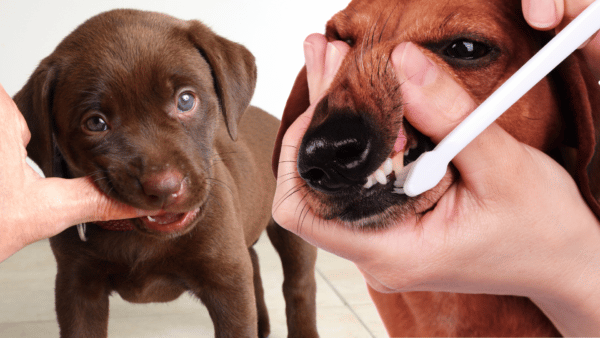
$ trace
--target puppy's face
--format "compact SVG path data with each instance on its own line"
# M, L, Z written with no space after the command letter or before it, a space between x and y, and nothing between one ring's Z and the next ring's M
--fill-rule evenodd
M53 138L71 177L90 175L99 188L113 198L138 208L150 210L161 210L158 216L127 220L140 231L159 236L173 237L189 231L205 212L203 206L209 197L214 158L213 144L227 101L221 95L229 80L221 76L224 65L218 65L218 71L209 62L212 48L235 55L242 53L239 46L217 37L197 22L191 24L158 14L133 11L114 11L92 18L64 40L46 62L51 67L48 72L53 122ZM254 78L240 76L235 81L248 81L248 87L254 87ZM231 134L236 121L228 125ZM242 91L239 100L246 100ZM240 62L236 67L243 68L244 64ZM228 114L242 114L229 110Z
M383 227L408 215L420 214L431 208L456 178L453 170L449 169L444 179L434 189L414 198L394 192L395 171L415 160L422 153L435 147L431 141L413 128L403 117L406 106L401 94L401 87L392 68L390 58L393 49L401 42L410 41L420 46L430 59L453 76L479 104L531 57L543 42L526 24L520 10L520 1L446 1L408 0L397 1L377 0L356 0L330 20L325 33L329 40L343 40L351 47L325 97L318 103L312 120L303 138L298 157L298 172L306 183L301 192L314 212L326 219L337 219L351 226L366 227ZM557 142L561 123L550 84L543 81L499 119L500 124L516 138L537 148L547 150ZM379 181L374 179L377 170L381 170Z

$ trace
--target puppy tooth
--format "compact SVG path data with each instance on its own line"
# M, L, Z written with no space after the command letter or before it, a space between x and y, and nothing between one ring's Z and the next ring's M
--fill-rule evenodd
M376 180L375 179L372 175L367 178L367 181L363 187L366 189L370 189L372 186L376 184Z
M393 163L391 158L389 158L383 163L382 167L383 171L386 176L392 173L393 169Z
M397 188L393 190L393 193L400 194L405 194L403 188Z
M387 180L386 176L382 170L381 169L377 169L374 174L375 174L375 178L379 183L384 185L387 184Z
M156 222L156 219L150 216L147 216L147 219L151 222Z

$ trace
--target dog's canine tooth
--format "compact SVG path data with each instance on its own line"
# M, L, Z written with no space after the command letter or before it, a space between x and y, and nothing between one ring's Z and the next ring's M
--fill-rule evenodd
M388 158L383 164L381 168L382 168L383 172L386 176L392 173L393 169L393 163L391 158Z
M373 175L370 175L367 179L367 181L363 187L366 189L369 189L376 184L376 181Z
M384 185L387 184L387 179L385 174L382 169L377 169L375 172L375 178L379 183Z
M147 219L151 222L156 222L156 219L150 216L147 216Z

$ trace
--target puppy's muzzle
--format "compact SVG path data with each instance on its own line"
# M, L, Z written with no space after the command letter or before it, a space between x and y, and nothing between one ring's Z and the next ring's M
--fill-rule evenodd
M143 191L150 202L153 205L164 208L172 204L176 203L177 199L182 195L184 188L184 177L179 171L172 170L147 175L140 180Z

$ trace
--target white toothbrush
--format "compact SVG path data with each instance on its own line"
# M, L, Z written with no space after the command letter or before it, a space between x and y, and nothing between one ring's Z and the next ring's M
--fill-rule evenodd
M405 167L398 176L395 186L402 186L405 194L412 197L419 195L437 185L443 177L451 160L474 139L561 62L600 29L600 0L596 0L537 53L449 134L431 151L421 154L419 158ZM402 185L403 176L407 178Z

